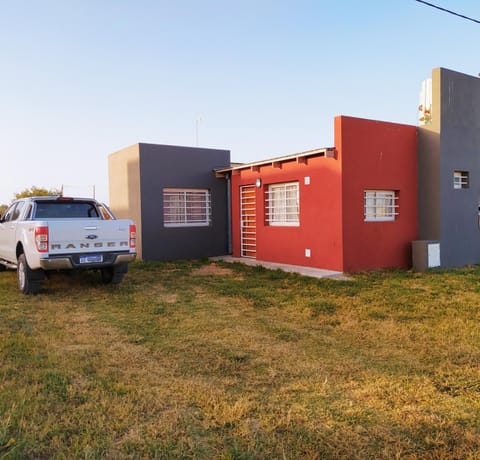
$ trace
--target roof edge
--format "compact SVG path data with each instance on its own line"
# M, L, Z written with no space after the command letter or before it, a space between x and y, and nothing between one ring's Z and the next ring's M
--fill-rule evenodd
M334 157L335 147L327 147L325 148L320 148L302 152L293 154L286 155L269 159L258 161L240 164L224 168L215 169L216 177L221 177L226 174L233 171L258 167L276 163L281 163L300 159L315 156Z

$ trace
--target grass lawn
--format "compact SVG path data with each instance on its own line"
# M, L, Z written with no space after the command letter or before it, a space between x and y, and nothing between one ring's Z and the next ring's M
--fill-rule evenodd
M17 294L15 272L0 273L0 459L127 459L152 458L179 459L480 459L480 267L420 274L400 271L385 271L355 275L351 281L320 280L254 267L197 261L193 262L132 264L123 284L116 287L101 285L99 274L53 275L37 297Z

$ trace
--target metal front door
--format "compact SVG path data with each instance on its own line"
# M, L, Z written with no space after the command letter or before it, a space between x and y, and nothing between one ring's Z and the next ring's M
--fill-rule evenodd
M240 192L241 190L241 256L245 257L256 258L256 209L255 186L242 186Z

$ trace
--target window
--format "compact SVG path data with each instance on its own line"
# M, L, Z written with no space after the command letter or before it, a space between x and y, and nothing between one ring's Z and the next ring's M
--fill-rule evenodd
M24 220L31 220L32 218L32 211L33 207L32 203L28 203L26 209Z
M101 203L98 207L101 216L103 220L110 220L114 219L114 217L110 210L104 205L102 204Z
M266 196L266 215L268 224L274 226L299 226L299 186L298 182L290 182L292 183L273 184L268 186L268 190Z
M2 217L1 221L6 222L18 220L20 216L21 211L24 205L24 201L20 201L11 205L7 210Z
M38 201L36 205L35 217L37 220L44 219L63 218L70 219L98 219L99 215L94 203L90 201L71 201L65 200L63 201L51 200L49 201Z
M469 173L466 171L454 171L453 178L453 185L454 189L464 189L469 187Z
M11 220L14 221L19 219L21 211L24 205L24 202L20 201L21 202L18 202L12 214Z
M364 193L364 221L393 221L398 213L397 211L398 205L397 206L398 193L394 191L378 190L366 190Z
M164 227L208 226L211 222L211 206L210 191L205 189L185 189L167 188L163 190L163 205Z
M2 222L7 222L12 220L13 213L15 209L16 205L17 204L13 204L7 209L2 218Z

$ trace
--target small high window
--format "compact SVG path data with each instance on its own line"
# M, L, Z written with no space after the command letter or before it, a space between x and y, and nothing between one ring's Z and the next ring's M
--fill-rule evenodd
M454 171L453 178L453 185L454 189L464 189L469 187L469 172L465 171Z
M163 191L163 214L165 227L184 227L207 226L211 224L211 204L210 191L206 189L189 189L165 188Z
M289 182L291 183L270 184L266 192L266 215L268 224L274 226L299 226L299 182Z
M386 190L364 190L364 221L394 221L398 213L398 206L397 202L398 198L398 192Z

